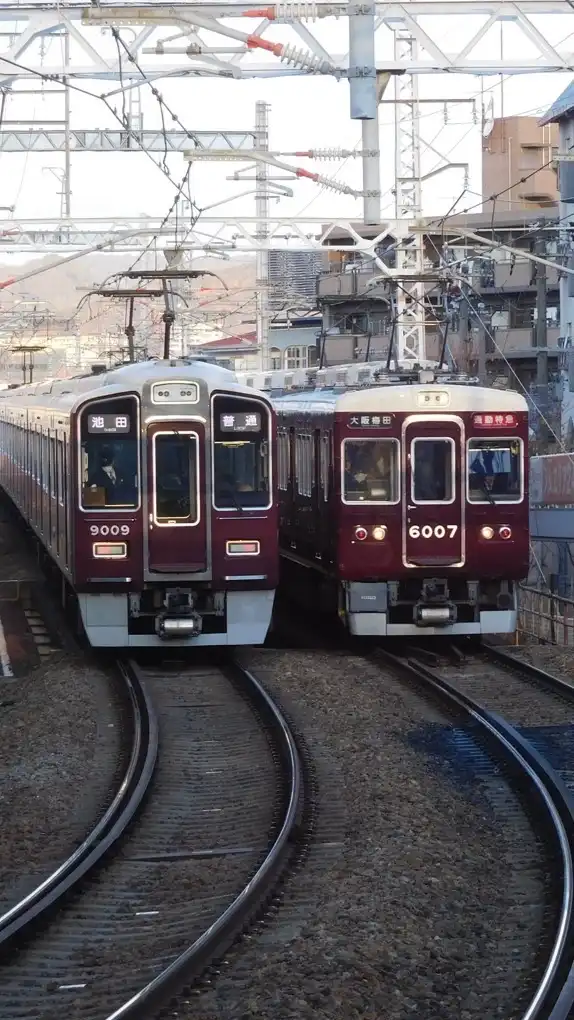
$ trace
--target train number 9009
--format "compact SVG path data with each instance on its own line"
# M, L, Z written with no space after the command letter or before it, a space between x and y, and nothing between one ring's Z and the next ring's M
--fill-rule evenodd
M125 525L90 525L90 535L94 537L116 537L120 535L124 537L130 535L130 526L123 524Z
M425 525L421 527L417 525L410 526L408 530L408 536L414 539L423 538L428 539L432 538L437 539L443 539L447 537L452 539L456 536L458 529L458 525L448 525L444 526L439 524L434 526L429 525Z

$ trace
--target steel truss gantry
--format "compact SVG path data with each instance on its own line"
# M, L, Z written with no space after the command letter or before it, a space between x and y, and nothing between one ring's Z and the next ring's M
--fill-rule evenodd
M77 84L90 80L121 84L105 93L108 99L120 91L130 93L161 79L204 76L238 79L317 74L349 80L351 117L363 121L363 193L365 222L376 223L379 208L377 90L381 77L390 74L410 78L398 91L410 90L410 116L398 115L397 147L403 169L418 162L416 75L447 72L480 75L572 71L574 67L574 4L561 0L411 0L404 3L300 2L260 6L236 2L77 6L5 5L0 9L0 19L9 26L7 49L0 54L0 88L8 89L17 78ZM398 273L408 282L397 292L397 353L400 361L424 361L424 317L416 274L422 272L422 250L418 237L399 248ZM325 30L345 17L348 27L347 52L332 52ZM407 172L397 186L404 215L416 216L420 208L420 167L418 173L419 200L405 210ZM440 17L462 19L469 31L449 31L446 44ZM130 45L110 36L113 29L130 28ZM49 49L49 40L63 35L70 45ZM516 52L514 60L500 54L500 33L504 33L505 53ZM60 244L57 231L45 235L47 245ZM31 228L25 228L26 237L37 236ZM403 223L399 236L408 236ZM93 94L103 94L101 84ZM240 243L251 243L243 234Z
M105 26L131 26L139 29L130 48L137 57L146 78L200 75L238 78L317 73L349 78L360 69L349 67L348 53L331 53L321 38L321 23L332 24L336 19L375 14L376 56L377 70L399 73L434 73L439 72L481 74L571 71L574 66L574 53L571 40L574 27L574 9L564 0L411 0L407 3L283 3L258 6L252 3L194 3L80 6L63 4L47 7L43 5L3 4L0 19L15 24L13 39L0 60L0 84L5 86L16 77L34 78L41 74L113 81L142 79L135 67L121 67L115 46L110 46L108 55L102 54L101 39L92 34ZM42 37L58 34L68 29L76 51L66 68L61 59L40 63L35 43ZM501 24L523 40L516 59L499 57L487 45L485 55L475 53L491 31ZM449 35L449 48L435 19L444 16L473 19L463 44L451 49L454 34ZM386 36L392 49L393 37L398 28L410 33L416 43L416 52L381 56ZM268 59L252 60L255 53ZM306 24L314 21L313 32Z
M361 237L361 224L342 218L327 222L319 217L243 216L224 212L220 215L203 215L191 229L182 216L176 226L173 220L163 221L159 218L141 217L121 219L85 218L7 219L0 222L0 252L23 252L40 251L73 252L106 242L106 250L137 252L151 239L157 237L159 250L174 248L189 251L204 251L217 254L258 251L292 246L299 249L320 250L328 246L335 250L362 252L366 257L373 256L375 248L390 236L397 237L410 226L404 220L388 220L380 224L375 239ZM390 276L394 274L378 259L374 259L383 274ZM332 233L344 240L331 240Z
M133 129L129 131L117 130L80 129L70 128L68 133L63 130L51 130L47 128L35 128L31 130L20 130L0 129L0 152L65 152L69 137L69 148L75 152L145 151L156 152L184 152L194 145L197 152L209 152L212 148L222 152L234 150L252 151L255 143L255 133L251 131L224 131L218 132L198 131L194 132L180 131L141 130Z

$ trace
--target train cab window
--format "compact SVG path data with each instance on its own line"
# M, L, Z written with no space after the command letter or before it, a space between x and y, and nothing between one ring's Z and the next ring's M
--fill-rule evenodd
M496 502L520 502L523 497L522 464L522 444L520 439L503 438L499 439L469 439L467 450L467 474L468 500L473 503Z
M235 509L268 508L271 504L270 467L270 416L266 405L257 400L236 398L225 395L220 395L213 398L213 474L214 480L213 503L216 509Z
M342 467L343 471L343 502L348 503L396 503L399 498L399 445L396 439L348 439L343 441Z
M119 398L121 399L92 402L82 411L80 420L81 442L80 486L82 510L114 509L119 510L131 510L139 506L138 427L137 406L134 398Z
M411 476L412 498L415 503L451 503L454 498L454 441L449 438L419 438L412 441L411 449Z
M199 504L198 495L198 439L196 434L180 433L158 433L153 437L154 489L154 517L159 524L197 524L199 519L198 508Z

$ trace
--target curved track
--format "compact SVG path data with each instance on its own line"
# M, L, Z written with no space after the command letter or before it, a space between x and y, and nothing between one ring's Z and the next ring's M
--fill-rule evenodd
M456 666L440 664L439 669L432 669L414 658L393 655L383 650L377 651L377 658L402 675L431 690L450 710L470 722L477 738L487 743L490 754L500 761L520 787L539 828L543 827L544 840L552 846L553 862L556 867L552 932L539 977L528 1002L517 1015L522 1020L567 1020L574 1008L574 802L569 787L574 788L574 758L568 763L549 752L549 742L528 729L528 739L516 727L538 727L541 720L562 726L568 713L574 724L574 689L564 682L498 651L489 648L459 660Z
M199 977L227 948L268 901L280 875L298 849L296 835L303 793L302 773L295 741L282 715L255 677L234 663L200 666L174 662L145 669L131 662L122 667L129 688L140 692L139 736L130 763L134 778L126 778L113 804L90 838L60 869L11 912L0 935L4 955L0 988L0 1015L16 1020L33 1015L52 1020L67 1015L79 1019L149 1018L175 994ZM92 870L105 854L104 866L95 876ZM51 915L56 904L61 908L56 918ZM61 899L73 889L77 895Z
M118 789L108 809L85 840L63 864L35 888L0 917L0 952L4 958L20 941L33 933L35 923L45 921L52 909L60 906L65 896L77 886L86 874L94 870L106 854L120 838L141 805L150 784L156 760L158 744L157 720L147 693L137 677L121 666L120 674L124 687L124 701L128 710L129 724L124 740L130 744L128 764Z

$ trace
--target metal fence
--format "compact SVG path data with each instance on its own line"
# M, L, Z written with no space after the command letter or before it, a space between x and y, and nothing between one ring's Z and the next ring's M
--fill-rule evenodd
M523 585L519 587L518 606L518 621L517 636L519 640L534 640L562 646L574 647L574 600L527 586Z

